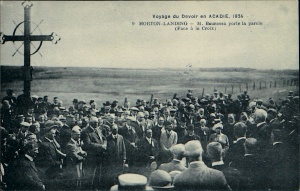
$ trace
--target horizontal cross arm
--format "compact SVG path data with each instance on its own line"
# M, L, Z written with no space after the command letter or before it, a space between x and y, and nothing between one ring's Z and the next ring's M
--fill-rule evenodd
M53 35L31 35L30 37L30 41L52 41L53 39ZM25 41L26 37L24 35L22 36L17 35L13 36L4 35L2 39L4 42L9 41Z
M52 41L53 39L53 35L32 35L30 38L31 41Z

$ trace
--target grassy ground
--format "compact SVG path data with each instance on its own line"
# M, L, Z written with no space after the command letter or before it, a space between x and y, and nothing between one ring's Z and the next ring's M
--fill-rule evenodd
M234 86L233 93L233 99L240 93L240 85L242 92L246 87L246 82L248 85L248 91L251 98L261 98L267 100L270 96L278 100L285 97L290 90L295 91L298 95L298 86L283 86L283 81L294 79L299 80L299 71L277 71L241 70L215 70L187 69L183 70L175 69L111 69L89 68L56 68L36 67L34 71L32 85L32 95L36 95L41 96L48 95L50 100L56 96L63 101L65 106L69 106L74 98L81 99L88 101L94 99L99 107L106 101L118 100L122 104L126 96L133 106L137 99L150 100L151 93L161 101L173 97L174 93L177 93L178 97L185 97L187 90L193 90L193 94L198 97L201 97L204 87L204 93L212 93L214 89L226 93L232 93L232 85ZM1 97L5 96L5 90L9 88L14 89L16 95L22 94L23 82L20 78L19 68L5 67L1 67ZM252 89L255 82L256 90ZM276 88L273 87L276 79ZM259 88L261 82L262 89ZM269 87L272 82L272 88Z

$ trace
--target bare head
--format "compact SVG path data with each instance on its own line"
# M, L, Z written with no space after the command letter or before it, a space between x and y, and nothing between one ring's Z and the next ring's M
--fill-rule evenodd
M184 156L185 150L185 146L182 144L178 144L174 145L173 147L171 147L170 151L172 152L174 160L175 159L182 160L182 159Z
M198 161L202 161L202 157L203 149L199 141L197 140L193 140L188 142L185 144L185 156L188 158L189 162Z
M215 162L213 161L222 161L222 145L218 142L212 142L207 145L207 152L208 156L211 160L211 161Z
M255 109L254 118L256 124L263 122L265 122L267 117L267 112L265 110L261 109L257 109L256 111Z
M256 153L258 148L257 145L257 140L254 138L247 138L245 141L244 145L245 149L245 153L248 154L254 154Z
M236 138L243 137L245 137L246 131L247 130L247 126L242 122L239 122L235 124L233 130L234 130L234 134Z

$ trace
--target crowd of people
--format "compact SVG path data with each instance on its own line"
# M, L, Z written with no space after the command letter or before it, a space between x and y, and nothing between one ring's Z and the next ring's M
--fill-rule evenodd
M130 182L129 186L133 186L132 181L143 171L149 182L139 177L136 181L142 180L143 184L138 184L137 190L145 189L214 190L224 189L229 190L280 190L285 189L293 190L299 188L299 96L291 92L280 103L271 98L266 102L260 99L255 100L251 99L246 90L234 100L231 95L216 91L211 94L207 94L200 98L196 97L190 89L184 98L175 97L162 101L154 98L149 101L138 99L134 105L126 100L123 105L116 101L107 101L100 106L93 100L89 101L74 99L71 106L67 107L55 96L51 102L46 95L42 97L34 95L28 97L23 94L16 97L10 88L2 100L1 115L1 166L0 170L1 188L5 190L47 190L56 189L63 190L86 189L91 190L128 189L126 181Z

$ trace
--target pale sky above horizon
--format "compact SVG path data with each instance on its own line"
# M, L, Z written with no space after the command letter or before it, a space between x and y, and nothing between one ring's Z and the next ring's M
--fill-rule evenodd
M298 1L292 1L211 1L173 1L140 1L136 2L128 1L91 1L87 2L79 1L72 2L68 1L44 1L34 2L31 11L31 20L37 24L43 20L39 27L34 33L46 35L56 32L62 39L55 45L50 42L44 42L40 50L42 57L38 54L31 56L31 66L71 66L117 68L185 68L188 64L194 67L243 67L261 69L299 69L299 60ZM139 26L139 22L145 22L158 21L162 22L175 21L201 22L210 21L247 21L261 21L263 26L218 26L216 31L175 31L173 26ZM24 20L24 10L20 1L1 1L1 32L11 36L16 25ZM177 15L187 14L191 15L230 14L239 13L243 14L244 19L188 19L184 18L174 19L154 19L153 15ZM16 49L11 42L1 43L1 65L23 66L23 56L17 53L13 58L12 55ZM16 42L17 49L22 43ZM25 29L21 28L20 34ZM131 22L135 22L134 27ZM34 23L31 28L35 28Z

